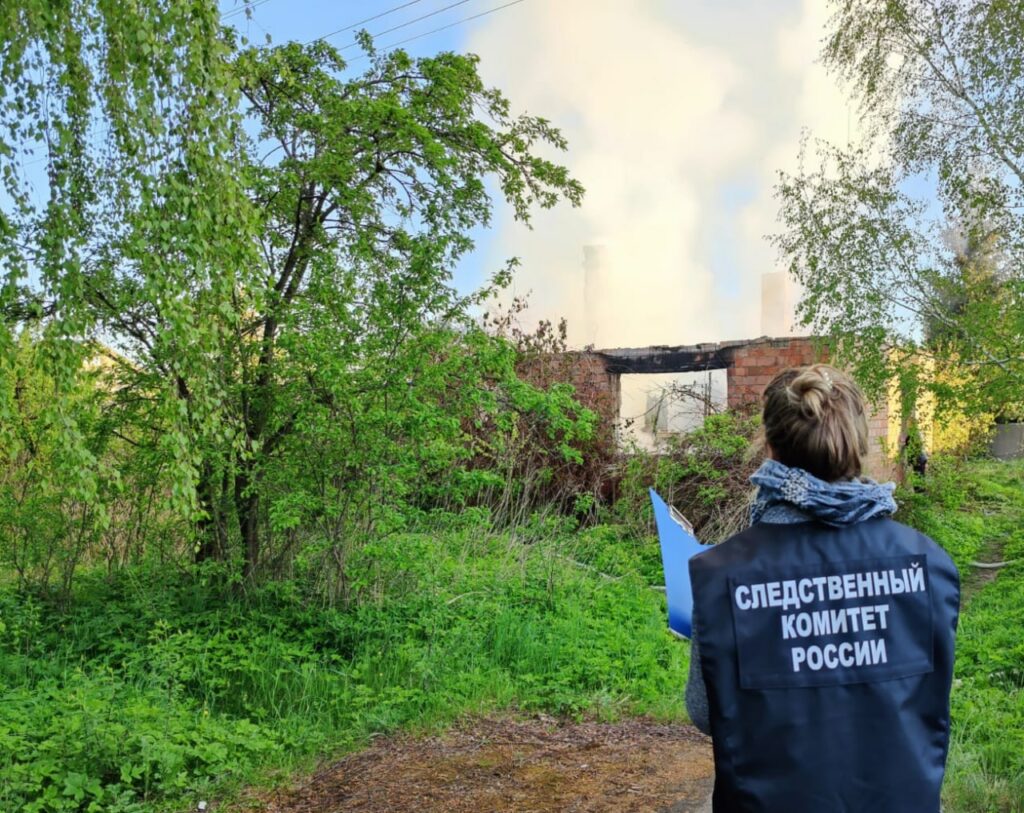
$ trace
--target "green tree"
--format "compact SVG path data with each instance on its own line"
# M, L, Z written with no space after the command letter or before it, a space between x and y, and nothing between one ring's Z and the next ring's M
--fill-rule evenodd
M1024 382L1024 70L1018 56L1024 43L1024 6L1003 0L836 0L824 51L824 63L853 89L870 136L861 144L846 148L815 143L816 167L808 169L811 150L804 144L800 171L783 175L777 188L783 232L774 239L791 273L805 288L798 312L804 324L831 340L839 356L851 362L874 393L881 393L892 375L899 376L910 391L918 381L939 390L945 402L990 409L1020 398ZM913 361L929 357L942 374L928 382ZM957 224L955 250L950 250L950 224ZM931 184L922 195L910 193Z
M27 528L29 521L57 531L33 537L37 579L48 581L46 562L60 561L65 587L76 562L92 555L98 533L124 517L117 506L119 473L105 441L112 429L136 444L131 428L111 426L111 415L95 416L103 401L91 361L105 344L122 351L107 354L128 368L137 368L127 336L141 302L151 302L163 313L163 329L145 340L164 361L165 375L137 397L132 410L160 432L159 458L152 458L150 485L185 513L195 508L191 495L197 461L190 438L214 432L218 424L219 382L207 373L209 355L222 338L224 319L210 318L230 306L236 270L248 266L249 245L238 237L255 227L248 198L228 157L240 133L239 95L216 5L198 0L150 0L130 5L81 0L60 3L26 0L0 8L0 184L0 368L5 383L22 381L22 386L0 386L0 446L6 454L8 496L26 485L18 512L6 514L13 527ZM110 257L117 253L138 270L134 293L114 292L108 284ZM180 381L190 382L193 407L180 409ZM82 520L73 535L69 523L76 514Z
M485 182L490 177L521 220L534 207L581 199L582 188L559 166L536 154L538 145L566 147L558 131L542 118L512 115L503 95L482 85L474 57L449 54L414 61L400 50L378 55L364 36L370 68L353 77L336 50L324 42L264 49L239 47L199 5L153 2L149 19L115 20L85 3L86 23L68 18L61 43L88 34L95 44L85 51L83 95L96 102L78 115L82 137L75 142L89 171L64 184L82 200L73 223L52 214L67 192L54 185L47 211L37 213L21 189L6 249L22 263L9 273L4 298L8 329L18 319L45 317L44 355L62 347L61 372L73 381L90 341L107 343L113 371L106 384L117 423L138 449L169 464L171 503L195 519L197 556L237 561L246 578L288 562L302 533L334 524L330 537L376 532L384 506L407 503L418 479L430 477L474 453L467 422L517 406L511 353L472 327L469 309L510 277L506 267L478 295L460 296L451 283L452 267L473 246L467 232L490 218L491 202ZM32 54L53 37L40 22L36 40L15 56L27 63L9 96L15 105L43 93L30 83ZM560 438L574 434L575 418L559 408L554 432ZM206 47L206 61L190 73L180 56ZM93 145L90 134L96 120L106 121L113 135ZM175 17L203 23L199 32L162 23ZM65 70L63 51L46 63L56 76ZM59 144L50 163L78 156ZM126 38L143 44L137 52L116 50ZM43 133L49 111L42 103L36 112ZM37 239L30 252L18 254L28 233ZM42 265L56 243L62 260ZM136 62L154 65L136 78ZM400 453L414 444L419 456Z
M79 0L63 3L29 0L5 5L0 12L0 77L4 88L0 119L3 194L0 198L0 256L4 265L0 296L0 353L12 367L16 334L25 323L40 323L39 342L31 361L52 385L51 396L41 404L40 426L46 426L63 453L53 459L81 481L80 490L100 505L107 495L98 487L103 463L91 454L75 408L75 394L84 364L101 340L129 354L115 356L134 369L130 338L138 312L148 306L161 312L160 330L143 339L164 375L144 394L145 411L161 429L161 445L175 472L172 496L179 508L189 508L196 459L191 437L216 431L220 383L208 373L208 359L223 339L225 320L216 315L230 309L238 269L249 267L251 247L243 237L255 227L248 198L229 158L240 132L238 87L215 5L197 0L154 0L128 5ZM0 437L17 446L18 404L0 393ZM131 289L110 285L114 256L136 271ZM181 409L181 387L188 384L191 409Z
M395 414L427 367L441 356L447 331L468 325L468 308L481 297L461 297L451 284L451 267L472 245L466 231L489 220L490 203L483 180L492 175L520 219L526 219L531 205L551 206L563 195L577 203L582 190L562 168L532 153L538 141L565 147L559 133L541 118L510 116L507 100L481 83L474 58L450 54L414 61L401 51L377 56L366 38L372 67L360 77L343 79L344 62L332 47L323 43L244 51L235 62L248 110L259 126L259 136L242 144L238 154L260 222L257 237L262 262L238 293L240 324L229 349L237 376L232 407L237 442L232 450L233 510L239 526L248 572L257 564L260 545L260 482L283 441L315 410L363 409L363 421L345 421L368 434L376 417L369 405ZM355 479L388 481L388 473L375 466L352 473Z
M70 452L59 431L48 423L52 415L48 407L55 382L42 372L35 356L41 347L26 330L15 341L14 353L4 358L0 378L0 396L14 408L5 422L6 441L0 448L0 567L15 576L19 585L43 590L55 584L67 589L79 562L95 548L110 519L105 502L98 500L96 490L117 493L120 483L117 473L103 462L111 434L102 414L103 398L96 386L97 371L85 372L77 377L75 389L67 395L67 410L74 416L78 444L70 448L72 460L65 459ZM76 465L84 454L92 464L84 477Z
M970 223L953 227L947 232L945 244L952 255L952 261L946 275L934 275L931 281L932 289L940 304L936 309L940 315L925 314L923 340L925 347L941 350L943 344L955 347L963 332L960 325L970 318L971 309L979 302L983 304L1000 296L1002 275L995 249L998 244L999 233L983 224Z

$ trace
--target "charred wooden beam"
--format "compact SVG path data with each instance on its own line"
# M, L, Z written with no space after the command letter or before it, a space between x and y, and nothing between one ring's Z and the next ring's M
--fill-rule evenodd
M619 375L628 374L678 373L725 369L732 366L735 351L755 342L740 341L682 346L651 346L639 348L621 348L600 350L595 352L605 360L608 372Z

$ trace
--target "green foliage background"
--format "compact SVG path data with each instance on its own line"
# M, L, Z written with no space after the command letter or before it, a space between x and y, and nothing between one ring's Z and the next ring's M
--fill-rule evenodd
M841 146L806 137L799 146L799 170L778 175L779 231L772 239L789 272L803 287L797 315L810 331L828 341L834 358L855 369L860 383L874 396L885 396L892 381L897 379L909 415L920 391L937 394L939 411L1017 415L1024 381L1023 306L1024 219L1021 214L1024 175L1022 69L1019 56L1024 36L1024 5L1003 0L832 0L821 57L856 105L862 136Z
M513 709L613 719L634 713L681 720L688 650L665 630L660 560L655 537L636 537L628 526L606 524L576 531L570 520L539 516L511 534L489 531L486 514L470 510L431 528L379 538L361 548L349 564L351 595L348 607L330 606L306 572L237 596L210 564L188 575L155 566L83 575L68 602L7 587L0 591L0 807L31 811L141 811L179 809L199 798L222 798L243 783L268 781L273 772L307 768L315 757L359 747L373 733L434 728L463 715ZM944 797L947 810L971 812L1021 810L1024 651L1017 635L1024 605L1024 534L1024 464L939 461L926 481L901 492L901 518L930 534L951 553L965 577L953 700L952 742ZM1018 561L981 582L969 562L995 557Z

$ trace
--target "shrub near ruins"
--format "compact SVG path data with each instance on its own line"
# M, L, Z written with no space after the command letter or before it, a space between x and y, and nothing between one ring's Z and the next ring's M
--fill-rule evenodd
M673 505L690 520L699 539L705 542L717 542L744 528L749 521L749 507L752 491L748 479L761 461L757 458L759 417L740 412L726 412L709 416L702 427L690 433L672 438L664 450L656 453L634 452L623 461L618 496L612 512L614 516L634 529L637 535L647 534L653 518L647 488L655 488L669 504Z

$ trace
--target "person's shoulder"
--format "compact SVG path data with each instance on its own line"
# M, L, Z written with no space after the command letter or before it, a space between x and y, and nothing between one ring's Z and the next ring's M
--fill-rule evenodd
M947 551L930 537L917 529L889 517L877 521L887 527L891 533L897 534L908 540L912 540L934 562L958 572L955 564Z
M707 549L696 554L690 559L691 567L704 568L711 568L730 564L749 557L753 545L755 545L756 530L759 526L755 524L735 534L721 542L707 546Z

